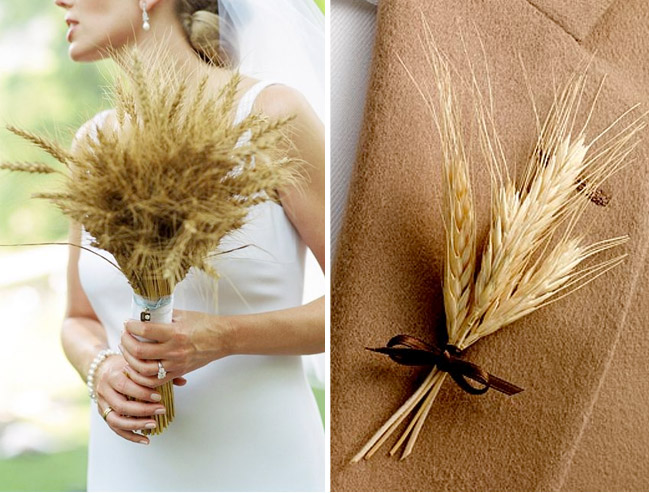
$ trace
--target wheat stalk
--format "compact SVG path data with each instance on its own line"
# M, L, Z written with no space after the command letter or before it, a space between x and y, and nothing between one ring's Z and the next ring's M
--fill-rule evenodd
M46 164L42 163L33 163L24 162L20 163L0 163L0 169L5 169L11 171L17 171L35 174L49 174L58 173L58 171L50 166Z
M40 148L49 154L55 159L61 163L67 165L72 161L72 157L69 152L64 149L58 144L47 139L39 136L31 132L26 131L12 125L8 125L7 129L16 135L30 142L34 145ZM20 170L24 172L29 170ZM42 171L37 171L35 172L39 173Z
M518 288L508 297L500 302L495 309L487 314L477 330L466 339L465 344L467 346L534 311L548 302L558 294L576 285L583 286L585 279L593 279L618 265L626 255L611 259L589 267L578 269L579 265L587 259L606 250L623 245L629 237L619 237L585 246L582 238L562 239L547 256L542 257L534 267L527 270L518 284Z
M430 62L437 84L441 117L436 122L442 144L443 165L442 169L444 184L443 188L445 206L443 210L443 221L446 232L446 248L443 290L446 316L446 326L450 341L454 340L468 313L476 259L476 240L475 211L470 184L469 164L462 139L461 124L456 108L457 104L453 91L449 68L446 61L438 57Z

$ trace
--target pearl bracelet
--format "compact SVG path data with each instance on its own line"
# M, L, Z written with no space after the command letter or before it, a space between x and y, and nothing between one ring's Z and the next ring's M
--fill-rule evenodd
M94 384L94 380L95 374L97 369L100 365L108 356L115 355L120 355L119 352L108 349L104 349L98 353L92 362L87 376L87 386L89 395L92 400L96 402L97 398L95 389Z

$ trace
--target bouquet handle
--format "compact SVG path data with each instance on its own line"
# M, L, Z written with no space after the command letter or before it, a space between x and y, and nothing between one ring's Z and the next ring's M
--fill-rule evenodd
M139 295L134 292L131 305L131 318L142 322L163 323L171 323L173 311L173 295L162 297L155 299L148 299ZM166 415L157 415L150 418L156 421L156 428L152 430L142 430L143 434L148 435L154 435L161 434L173 420L174 416L174 395L173 382L171 381L155 388L162 397L161 403L165 406L166 411ZM133 336L142 342L154 342L154 341L138 336Z

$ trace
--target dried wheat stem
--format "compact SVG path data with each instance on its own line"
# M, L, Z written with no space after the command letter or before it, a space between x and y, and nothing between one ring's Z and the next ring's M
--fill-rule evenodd
M434 367L416 391L410 397L384 424L368 441L352 459L350 462L354 463L358 462L365 457L372 448L383 438L382 444L389 435L384 438L383 437L388 431L393 432L396 427L392 427L396 422L401 423L407 416L426 393L432 385L437 369Z
M432 404L445 378L446 373L438 371L437 372L429 390L426 394L423 394L417 404L421 404L417 412L410 422L408 426L399 439L390 451L390 455L394 455L409 436L411 432L418 422L425 420Z
M420 409L421 413L417 419L416 424L409 439L403 454L402 453L401 460L403 460L408 457L411 453L418 438L420 432L431 408L434 401L439 392L447 374L444 372L440 372L440 376Z
M393 422L391 426L386 430L380 438L367 452L364 457L366 459L370 459L383 445L392 435L401 424L417 405L419 402L419 400L413 400L408 407L404 409L399 418ZM421 395L425 395L425 393Z

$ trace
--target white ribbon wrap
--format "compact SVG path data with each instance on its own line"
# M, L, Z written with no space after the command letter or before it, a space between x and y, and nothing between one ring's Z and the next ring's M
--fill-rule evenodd
M172 322L173 306L174 296L172 295L153 300L145 298L134 293L131 306L131 318L138 321L168 324ZM155 342L147 339L136 336L135 337L142 342Z

